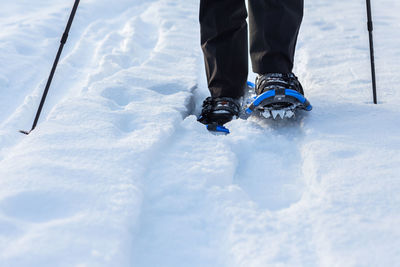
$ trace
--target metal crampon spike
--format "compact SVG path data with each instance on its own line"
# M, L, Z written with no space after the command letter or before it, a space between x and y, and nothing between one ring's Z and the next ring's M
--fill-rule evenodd
M274 120L276 119L279 113L279 110L271 110L271 113Z
M270 110L265 110L261 113L263 117L267 119L271 117L271 114Z
M293 110L289 109L287 111L286 109L285 116L285 117L290 119L291 118L295 116L295 114Z
M286 112L283 108L282 110L278 110L278 114L282 120L283 119L285 118L285 114Z

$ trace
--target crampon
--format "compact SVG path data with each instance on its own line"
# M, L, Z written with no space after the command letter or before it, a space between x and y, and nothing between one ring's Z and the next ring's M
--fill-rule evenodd
M309 101L300 93L295 90L289 89L280 88L276 89L271 89L259 95L256 95L255 90L255 84L251 82L247 82L248 90L248 98L247 104L245 104L244 110L247 116L254 115L259 115L265 118L270 119L289 119L295 117L297 110L311 111L312 107Z

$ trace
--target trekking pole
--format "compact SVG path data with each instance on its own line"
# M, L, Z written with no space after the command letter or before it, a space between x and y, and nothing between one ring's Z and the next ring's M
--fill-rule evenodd
M367 22L369 34L370 53L371 67L372 80L373 96L373 100L374 104L377 104L377 97L376 86L375 67L374 51L373 38L373 26L372 17L371 6L371 2L370 0L366 0L367 12L368 22Z
M20 130L20 132L27 135L34 130L38 122L44 103L49 90L50 86L60 58L63 49L66 42L67 41L69 32L79 4L80 0L75 0L75 2L72 10L65 30L62 36L57 54L51 70L46 86L41 99L40 104L37 111L32 127L30 131L26 131Z

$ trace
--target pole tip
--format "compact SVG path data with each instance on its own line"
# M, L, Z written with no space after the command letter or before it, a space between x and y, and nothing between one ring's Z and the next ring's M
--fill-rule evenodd
M28 135L30 134L30 130L28 133L28 131L20 130L18 131L23 134Z

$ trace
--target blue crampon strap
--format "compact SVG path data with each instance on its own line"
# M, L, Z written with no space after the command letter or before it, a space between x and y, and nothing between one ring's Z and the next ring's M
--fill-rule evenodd
M258 106L265 100L276 96L276 90L270 90L268 91L263 93L255 98L250 107L246 109L246 114L251 114L257 106ZM309 111L313 110L311 105L303 95L295 90L291 89L285 89L284 92L286 96L290 96L296 99L302 104L306 107L303 108L308 111ZM248 82L248 85L251 86L252 82Z
M268 91L263 93L259 96L257 97L253 103L256 106L260 105L262 101L263 101L271 97L274 97L276 95L275 90L270 90Z
M303 95L296 91L291 89L285 89L285 95L290 96L292 96L299 100L303 105L306 101L306 99Z
M305 110L310 111L312 110L312 106L303 95L296 91L291 89L285 89L285 94L289 96L292 96L299 100L303 105L308 105L305 108Z
M246 111L247 114L251 114L253 112L254 108L261 104L261 102L271 97L274 97L275 95L275 90L270 90L260 95L252 102L251 107L247 108Z
M247 85L252 88L255 88L256 86L253 82L247 81Z
M221 125L208 124L210 125L206 125L207 130L213 132L228 134L230 133L229 129L228 129L225 127Z

